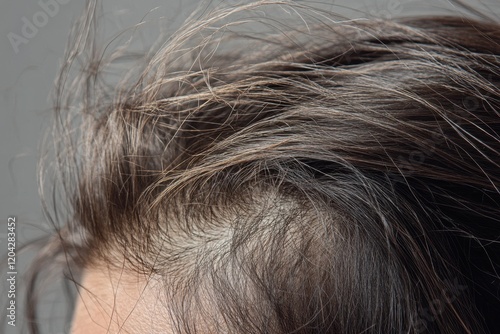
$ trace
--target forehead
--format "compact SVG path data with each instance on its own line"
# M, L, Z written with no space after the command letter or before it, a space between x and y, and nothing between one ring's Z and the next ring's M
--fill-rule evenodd
M159 282L139 274L118 269L99 267L86 270L80 287L73 319L71 334L76 334L151 333L163 333L169 328L166 320L168 314L160 294Z

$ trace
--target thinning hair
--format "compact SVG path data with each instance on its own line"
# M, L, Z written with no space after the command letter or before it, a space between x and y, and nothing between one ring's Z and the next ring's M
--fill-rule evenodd
M290 1L262 1L253 4L209 10L200 17L194 16L171 38L137 59L139 64L120 81L105 81L108 68L127 57L121 52L110 53L107 59L95 41L95 2L89 2L88 12L78 24L58 82L55 103L56 162L67 210L62 228L41 254L35 272L60 253L81 266L102 262L120 267L124 257L128 269L164 277L164 298L170 306L165 312L178 333L226 332L231 333L443 333L493 333L500 308L499 252L500 222L499 132L500 128L500 26L497 22L453 16L347 20ZM294 20L264 15L275 9L297 14ZM260 29L244 32L238 29L249 20ZM78 77L71 82L71 71L81 63ZM36 286L33 282L28 301L33 306Z

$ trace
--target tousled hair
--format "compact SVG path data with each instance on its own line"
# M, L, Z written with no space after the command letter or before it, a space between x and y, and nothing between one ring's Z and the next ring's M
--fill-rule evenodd
M96 2L89 2L87 14L79 22L58 81L55 101L56 165L64 189L56 201L67 200L63 225L35 264L36 273L59 253L76 265L91 266L98 262L120 267L125 257L127 268L165 278L164 298L170 305L167 312L177 333L204 333L206 328L226 333L445 333L494 333L500 306L499 254L500 220L500 139L500 26L497 22L453 16L347 20L290 1L260 1L254 4L208 10L202 17L193 17L175 35L152 51L136 57L142 65L129 70L122 81L105 80L108 68L132 55L100 49L94 39ZM294 23L261 14L276 9L298 14ZM238 31L249 20L263 30ZM28 294L28 304L35 305L35 279ZM30 309L33 333L37 332L35 308ZM83 64L78 78L70 80L77 63Z

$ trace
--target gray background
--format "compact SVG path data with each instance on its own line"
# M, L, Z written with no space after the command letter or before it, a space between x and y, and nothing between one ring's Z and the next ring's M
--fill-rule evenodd
M84 0L66 0L59 6L57 13L53 13L24 44L20 44L16 52L8 37L10 32L22 36L23 17L33 23L33 16L44 10L37 0L1 0L0 5L0 247L2 284L0 284L1 316L5 320L7 295L5 291L7 267L3 258L7 252L6 225L8 216L15 216L17 221L17 248L32 239L50 233L51 227L43 218L38 193L36 167L39 156L39 143L50 121L51 108L49 96L65 46L70 27L84 5ZM188 0L143 0L139 1L125 0L103 0L107 26L118 32L140 21L150 9L159 6L162 15L166 17L172 30L177 27L199 1ZM410 0L354 0L346 1L324 0L322 6L348 16L363 16L367 13L372 16L387 17L421 14L438 14L456 10L445 0L414 1ZM71 311L71 307L65 300L61 284L54 284L47 291L42 302L43 333L67 333L68 323L63 314ZM0 328L3 333L24 333L26 328L22 316L22 294L24 289L21 274L33 255L28 252L17 255L18 264L17 289L17 326ZM496 0L482 1L491 8L490 12L500 13ZM485 9L475 1L468 1L477 8ZM245 1L225 1L234 4ZM50 0L40 0L46 3Z

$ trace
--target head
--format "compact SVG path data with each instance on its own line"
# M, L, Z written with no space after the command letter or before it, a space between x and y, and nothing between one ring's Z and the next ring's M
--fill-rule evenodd
M73 333L127 333L461 333L492 333L499 309L500 153L500 24L458 17L424 17L389 20L339 20L296 3L263 1L259 4L221 9L192 20L165 43L139 59L144 66L126 74L118 85L107 85L106 70L118 57L107 63L90 35L96 24L86 16L77 28L81 37L70 50L59 81L56 100L58 159L68 209L64 225L46 250L65 255L74 265L84 267ZM278 3L285 10L295 10L302 19L293 24L263 15L252 23L262 28L273 28L275 34L237 31L246 21L242 16L269 11ZM68 79L76 62L85 64L73 85Z

